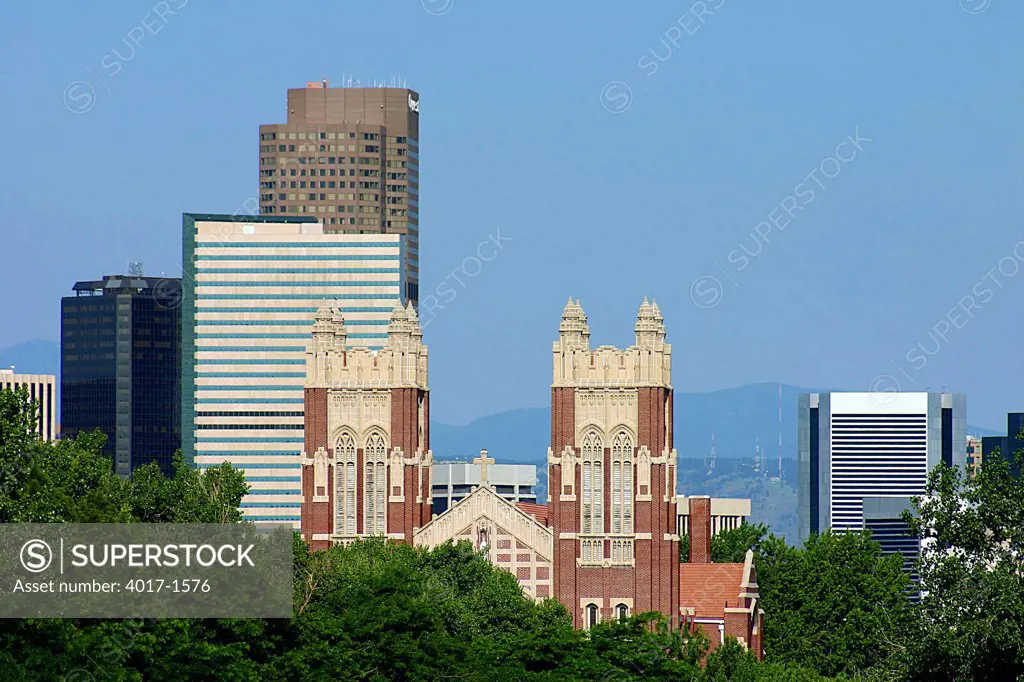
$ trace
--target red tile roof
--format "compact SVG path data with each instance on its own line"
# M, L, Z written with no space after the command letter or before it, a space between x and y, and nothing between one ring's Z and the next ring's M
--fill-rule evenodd
M519 509L532 516L540 523L546 527L548 524L548 506L543 504L520 502L515 504Z
M700 564L682 563L680 567L680 606L684 608L695 608L695 617L723 618L726 601L731 608L741 606L739 597L743 578L744 563L714 563Z

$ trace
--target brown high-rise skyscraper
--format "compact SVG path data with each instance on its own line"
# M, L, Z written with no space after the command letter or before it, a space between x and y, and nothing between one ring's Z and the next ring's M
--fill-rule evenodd
M405 88L330 87L327 81L307 83L305 88L287 90L288 122L260 126L260 213L269 215L312 216L322 220L326 233L397 233L406 235L405 274L405 297L416 305L418 301L418 263L419 241L418 201L419 187L419 93Z

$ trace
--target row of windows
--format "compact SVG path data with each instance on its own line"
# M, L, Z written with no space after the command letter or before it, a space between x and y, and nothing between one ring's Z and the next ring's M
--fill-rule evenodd
M200 313L232 313L243 312L266 313L314 313L319 309L315 307L256 307L247 305L239 307L198 307L195 312ZM391 313L393 309L389 307L341 307L340 312L345 313Z
M318 152L322 153L339 152L356 152L360 151L374 153L379 153L380 149L379 145L361 145L351 144L347 145L323 144L310 144L288 145L281 144L277 145L261 145L260 149L261 153L309 153ZM400 148L388 148L389 153L393 151L402 153L395 155L406 155L408 150ZM339 157L339 163L343 162L344 157ZM320 163L325 163L321 158ZM411 155L417 155L413 151ZM336 162L332 160L330 164Z
M260 164L263 166L286 166L290 163L296 163L300 165L328 164L328 157L260 157ZM348 163L366 166L380 166L380 159L375 157L369 157L361 156L359 157L346 157L349 159ZM387 165L393 168L392 164L403 164L396 167L406 167L403 162L396 162L388 161ZM345 163L345 157L337 157L336 165Z
M386 453L386 443L382 434L375 433L368 436L364 450L364 477L362 482L364 506L363 521L363 533L379 535L386 532L386 506L387 476L385 459ZM335 469L336 529L345 534L352 535L356 533L357 508L356 503L359 484L356 479L356 441L350 434L343 434L336 444L335 451L338 462ZM322 470L315 478L325 478Z
M304 411L196 411L196 417L304 417Z
M234 248L244 248L248 249L261 248L292 249L327 248L396 248L398 237L395 241L383 242L362 242L358 241L340 242L317 241L297 242L265 242L231 241L219 242L214 239L199 243L197 247L212 246L217 249ZM199 254L198 258L204 258L203 254Z
M260 141L293 140L316 140L355 139L359 138L364 140L373 141L380 140L380 135L376 133L310 131L308 132L285 132L277 133L273 132L260 134ZM398 144L407 144L409 141L407 136L387 136L387 142Z
M595 627L600 621L600 611L597 605L589 603L586 607L586 612L585 623L587 628ZM614 609L615 617L621 622L629 617L629 607L624 603L619 603Z
M264 206L263 212L270 214L283 214L287 213L308 214L320 214L341 212L354 212L353 207L318 206L298 205L287 205L275 206ZM408 221L400 221L382 220L378 218L360 218L350 217L346 218L330 218L327 224L355 225L377 227L383 226L397 228L408 228ZM379 214L379 209L369 213ZM342 207L349 210L342 211Z
M198 430L303 430L304 424L271 424L257 423L255 424L198 424L194 427Z
M604 474L603 470L604 460L603 442L595 431L585 435L581 453L582 465L582 534L602 533L604 527ZM626 431L620 431L613 439L611 453L611 533L631 533L633 526L633 490L632 439Z
M376 268L372 267L362 268L319 268L315 267L301 268L277 268L243 267L238 268L204 268L199 274L222 274L245 273L274 274L393 274L402 272L400 268Z
M276 181L261 183L261 189L267 190L282 189L335 189L346 189L346 181L319 181L319 185L316 181L292 181L282 181L279 187ZM358 184L359 189L374 190L381 190L380 182L367 182L363 181ZM406 188L401 185L388 185L387 190L393 192L404 192ZM354 199L354 195L338 195L338 199ZM347 187L354 190L356 186L354 181L349 181ZM286 198L281 194L280 199ZM294 199L294 195L288 198Z
M313 286L325 288L352 287L381 287L392 288L397 286L395 281L340 282L328 280L287 280L285 281L223 281L201 282L196 286L207 287L250 287ZM379 294L373 298L383 298L385 293L398 293L388 291ZM284 296L272 295L272 299Z
M318 206L312 205L283 205L279 207L270 206L266 207L266 213L272 213L277 212L284 213L356 213L356 206L352 205L346 206L322 205ZM349 224L372 225L380 225L380 219L361 219L357 222L355 218L349 218ZM379 206L360 206L358 213L380 215L381 211ZM275 212L275 208L279 208L279 210Z
M346 169L291 169L280 169L279 177L346 177ZM277 181L264 181L259 184L262 189L293 188L291 189L317 188L316 181L310 181L308 185L303 181L286 181L282 180L279 185ZM379 170L367 169L348 169L347 176L353 176L380 178L381 174ZM388 184L387 189L393 192L406 192L416 196L418 191L416 187L410 187L406 185ZM360 182L359 187L363 189L380 189L380 182ZM386 173L386 177L390 180L405 180L406 173ZM334 181L329 181L330 185L320 180L319 188L335 188ZM261 171L261 177L275 177L274 171ZM342 189L346 187L345 181L337 181L337 187ZM348 181L348 188L356 188L354 181Z
M194 338L201 339L205 338L214 339L220 338L243 339L264 339L268 338L281 339L309 339L309 333L242 333L236 332L234 333L206 333L196 334ZM387 339L387 334L353 333L349 333L348 338L353 339L362 338L383 339ZM264 390L271 388L266 386Z
M333 139L357 139L357 132L283 132L281 133L260 133L260 139L266 141L272 141L280 139L298 140ZM378 139L379 135L376 133L363 133L363 139ZM374 137L366 137L366 135L371 135Z
M284 157L279 156L277 162L277 166L287 165L290 163L296 163L300 165L331 164L331 165L346 164L379 165L379 159L374 157L369 157L361 156L357 157L349 156L306 156ZM371 153L379 151L379 148L372 146L365 146L361 151L364 153ZM398 156L404 156L404 154L394 154ZM356 151L354 148L349 151Z
M450 486L450 490L448 485L436 485L432 486L432 494L445 496L450 495L458 495L469 494L478 484L455 484ZM517 494L515 485L495 485L494 487L497 493L501 495L510 495ZM533 487L528 485L519 486L518 494L523 495L528 495L533 494Z

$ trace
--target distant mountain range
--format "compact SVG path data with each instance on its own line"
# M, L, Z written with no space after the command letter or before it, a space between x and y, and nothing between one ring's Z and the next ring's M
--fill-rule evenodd
M705 494L717 497L750 498L752 505L751 523L765 523L776 534L794 543L797 536L797 395L820 390L781 385L781 416L779 384L762 383L705 393L676 393L674 403L675 446L678 452L678 491L685 495ZM546 500L546 453L550 443L550 409L545 407L513 410L481 418L463 426L452 426L434 422L431 426L431 445L437 459L462 459L475 456L483 447L500 462L528 463L538 466L538 499ZM991 431L968 426L968 432L978 435L993 435ZM712 433L715 439L715 466L711 466L710 455ZM755 470L755 459L759 449L760 461Z
M797 396L801 393L825 390L801 388L783 384L781 388L781 422L780 413L779 384L759 383L705 393L676 393L674 403L675 446L681 459L704 461L709 457L714 433L716 459L737 459L753 461L760 447L762 467L771 476L778 476L780 454L783 461L797 458ZM434 422L431 426L431 444L437 458L473 456L483 447L500 462L530 462L544 458L550 443L550 409L545 407L512 410L480 418L462 426L452 426ZM969 426L969 432L982 435L995 435L991 431Z
M33 340L5 349L0 349L0 368L6 369L13 365L18 373L33 374L51 374L58 375L60 368L60 346L58 342L45 340Z
M17 373L28 374L51 374L57 377L54 399L57 411L57 419L59 425L60 393L60 344L54 341L42 340L33 340L9 348L0 350L0 369L7 369L13 366Z

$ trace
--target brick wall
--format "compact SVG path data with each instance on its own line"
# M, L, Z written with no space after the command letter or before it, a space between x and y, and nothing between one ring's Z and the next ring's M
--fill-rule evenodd
M313 502L314 494L314 467L304 465L301 471L303 500L300 510L301 529L303 537L316 549L325 548L328 543L324 541L313 542L312 538L313 534L331 533L333 521L332 502ZM330 457L331 450L328 446L327 437L327 388L306 388L304 394L305 426L304 449L307 456L312 457L320 448L324 448ZM330 500L333 495L332 485L334 466L328 465L327 492Z
M690 563L696 564L711 563L711 501L709 497L703 496L694 496L689 499L690 511L690 540L689 557Z

